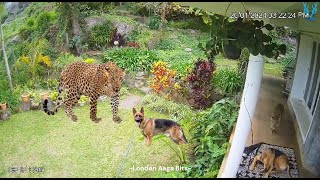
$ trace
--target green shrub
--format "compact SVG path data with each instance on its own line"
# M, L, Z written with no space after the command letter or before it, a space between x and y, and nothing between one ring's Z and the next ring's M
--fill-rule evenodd
M36 22L37 26L37 30L38 32L39 30L40 34L44 33L57 18L57 16L55 12L46 11L41 13L37 16Z
M124 86L122 86L120 90L120 95L119 93L120 99L125 99L129 93L128 87Z
M29 17L31 18L28 18L24 25L20 28L19 33L22 37L23 39L27 39L33 31L34 32L37 28L36 21L34 17Z
M185 50L170 50L172 51L165 50L167 51L161 50L157 50L159 51L156 51L159 58L170 65L169 67L177 72L179 76L183 77L189 73L188 70L191 70L194 65L194 63L197 59L197 56L184 51Z
M130 48L114 48L109 50L104 53L104 62L108 61L112 61L116 63L119 67L124 68L129 72L143 71L147 71L148 72L151 70L153 62L158 60L157 54L153 51L144 50L128 47Z
M64 69L65 66L73 62L83 60L80 58L76 57L73 55L69 53L61 53L58 57L53 63L53 70L55 71L53 71L58 78L60 76L60 72Z
M188 119L188 120L192 118L193 114L195 114L193 110L188 106L183 104L177 103L173 101L166 100L165 98L158 96L155 94L147 94L143 99L143 105L147 107L149 109L151 109L158 112L168 114L170 115L170 118L175 119L184 120Z
M213 78L214 85L219 88L223 93L228 95L231 96L238 92L243 86L244 79L242 79L242 78L236 71L229 68L223 68L225 69L220 69L218 70Z
M156 30L160 28L162 26L161 19L159 16L151 16L149 20L149 24L148 25L150 29Z
M207 111L198 114L196 120L191 128L192 130L193 141L197 144L194 150L196 158L195 162L190 165L191 170L187 173L187 177L216 177L218 173L223 159L228 145L228 141L237 118L239 108L236 102L229 98L225 98L217 102Z
M162 39L159 44L158 43L156 49L165 50L172 50L176 48L176 46L177 42L171 39Z
M115 29L112 24L111 21L106 21L105 23L94 26L91 31L89 41L89 45L90 47L99 49L106 48L108 45L112 35Z

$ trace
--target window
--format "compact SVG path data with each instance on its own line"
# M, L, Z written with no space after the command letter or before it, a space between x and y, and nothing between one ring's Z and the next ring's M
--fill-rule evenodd
M320 82L320 47L319 43L315 42L313 42L312 56L311 59L306 87L306 89L304 93L304 99L309 110L312 116L314 115L315 109L319 95L319 90L320 92L319 86Z

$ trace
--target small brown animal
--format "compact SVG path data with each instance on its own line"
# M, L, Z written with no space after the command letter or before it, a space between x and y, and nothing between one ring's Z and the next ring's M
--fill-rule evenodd
M183 130L179 124L171 120L163 119L150 119L145 117L143 106L138 113L134 107L133 109L134 121L135 121L138 127L142 130L142 134L144 135L146 142L147 145L151 145L152 139L154 135L164 134L170 138L174 143L179 144L184 144L188 143L188 142L184 134Z
M262 162L264 166L264 172L265 170L264 178L268 178L269 174L272 172L279 172L287 170L289 177L291 177L290 172L290 167L288 158L285 154L278 150L276 150L272 148L269 148L264 151L255 156L255 157L250 167L250 170L254 170L255 167L257 162L258 161ZM275 167L276 171L272 171Z
M277 104L277 106L275 108L271 117L270 127L272 132L272 134L276 133L276 131L279 127L282 117L284 110L284 106L281 104Z

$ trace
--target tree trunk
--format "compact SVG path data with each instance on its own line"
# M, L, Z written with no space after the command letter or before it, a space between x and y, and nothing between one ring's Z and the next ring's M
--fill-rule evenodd
M2 24L0 24L1 35L2 43L2 50L4 58L6 69L8 78L11 91L13 92L14 89L13 88L11 77L11 75L10 71L7 57L5 49L4 36L3 31Z

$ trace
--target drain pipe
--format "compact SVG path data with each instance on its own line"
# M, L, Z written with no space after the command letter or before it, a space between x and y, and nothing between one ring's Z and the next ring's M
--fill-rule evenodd
M240 108L235 130L228 157L226 163L225 169L222 173L222 178L235 178L237 171L242 160L243 153L248 137L251 127L255 111L259 93L263 72L264 61L260 54L256 56L250 54L247 72L246 76L246 80L241 101Z

